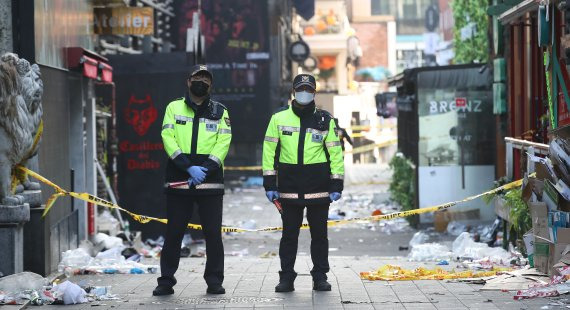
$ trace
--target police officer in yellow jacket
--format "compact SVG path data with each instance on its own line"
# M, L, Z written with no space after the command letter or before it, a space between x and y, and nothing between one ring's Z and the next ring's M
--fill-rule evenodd
M224 252L221 235L222 211L222 200L224 192L223 173L223 163L228 151L231 139L231 125L226 107L219 103L210 99L210 92L213 76L205 65L198 65L193 67L187 82L189 89L185 97L177 99L167 105L161 133L165 150L169 158L166 170L166 179L165 190L167 198L167 232L161 256L161 275L153 295L168 295L174 293L173 287L177 282L174 276L179 264L181 243L195 203L197 205L206 242L207 259L204 278L208 286L207 293L216 294L226 293L223 285ZM184 180L189 180L181 186L170 185Z
M282 213L283 229L279 252L281 263L280 280L275 289L276 292L289 292L294 290L294 281L297 275L294 269L298 244L298 237L303 218L303 211L307 206L307 217L310 227L313 289L319 291L331 291L331 286L327 281L326 273L329 271L327 226L328 210L331 202L340 199L343 188L344 166L341 146L333 117L326 111L317 109L314 101L316 86L314 76L301 74L295 77L293 84L295 99L290 106L282 108L272 116L267 129L263 147L263 167L264 185L267 197L271 201L278 199L282 205Z

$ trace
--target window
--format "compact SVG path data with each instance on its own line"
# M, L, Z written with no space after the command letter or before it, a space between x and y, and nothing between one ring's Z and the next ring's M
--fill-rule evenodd
M397 0L372 0L371 3L371 14L374 15L390 15L394 16L396 12L395 7L396 9L396 4Z

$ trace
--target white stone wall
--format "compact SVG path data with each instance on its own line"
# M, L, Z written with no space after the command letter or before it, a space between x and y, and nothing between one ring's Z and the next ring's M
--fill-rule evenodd
M7 52L13 52L13 46L12 23L12 7L11 0L0 0L0 56Z

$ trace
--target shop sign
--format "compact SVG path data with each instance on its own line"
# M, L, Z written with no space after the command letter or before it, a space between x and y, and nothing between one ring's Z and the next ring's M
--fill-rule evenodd
M467 105L467 101L466 98L456 98L455 101L456 103L456 107L464 107Z
M101 35L154 35L154 13L153 8L147 7L140 8L130 7L120 7L116 8L94 8L94 33Z

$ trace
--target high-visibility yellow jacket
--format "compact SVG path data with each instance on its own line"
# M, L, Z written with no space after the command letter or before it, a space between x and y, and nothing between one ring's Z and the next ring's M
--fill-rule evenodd
M215 195L224 193L223 164L229 149L231 138L231 125L227 109L221 103L208 99L200 106L194 105L187 96L186 98L178 98L167 105L161 133L165 150L169 158L167 166L166 177L166 182L178 182L188 180L189 176L187 169L192 166L202 166L208 169L205 181L199 185L186 186L174 189L165 187L166 193L173 194Z
M279 192L280 198L284 202L307 205L330 203L329 193L343 191L344 167L343 154L333 118L327 111L316 109L313 103L302 109L294 105L283 108L272 116L267 129L263 146L263 164L264 186L266 191L275 190Z

